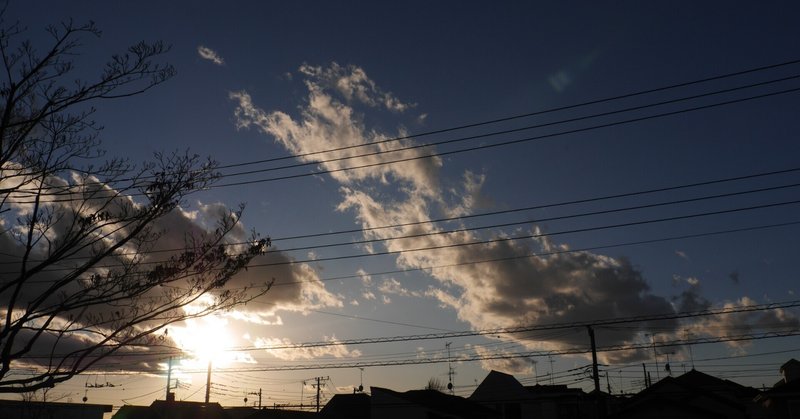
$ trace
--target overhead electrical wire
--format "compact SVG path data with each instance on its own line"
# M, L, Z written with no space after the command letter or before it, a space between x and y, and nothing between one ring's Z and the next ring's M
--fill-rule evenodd
M513 226L608 214L682 204L779 190L798 187L800 183L787 184L704 196L609 209L572 214L529 219L504 223L499 223L448 230L433 231L406 235L313 245L299 247L268 250L265 254L288 252L375 243L414 238L418 238ZM185 248L146 250L134 252L121 252L114 256L139 255L185 250ZM169 260L157 260L153 261L143 261L139 264L155 264L164 263ZM74 256L61 259L62 261L71 260L84 260L88 257ZM232 246L246 244L250 244L251 242L224 243L223 246ZM551 205L542 205L534 208L545 208L566 204L553 204ZM116 264L110 265L97 265L96 267L101 268L120 266ZM504 210L502 213L519 212L521 209ZM0 265L18 263L13 261L0 262ZM28 259L29 262L43 262L39 259ZM465 219L467 217L453 217L449 220ZM342 234L339 232L329 232L324 235ZM269 239L273 243L285 239ZM485 213L471 216L485 216ZM7 253L1 253L7 256L15 257ZM529 207L524 210L529 210L535 207ZM400 226L406 224L399 224L392 227ZM63 269L71 269L67 267Z
M372 257L392 255L414 252L437 250L467 246L482 245L538 238L580 233L657 223L734 213L738 212L800 204L800 200L791 200L759 205L755 205L724 210L703 212L676 216L598 226L572 229L546 233L529 234L510 237L474 241L462 243L455 243L398 250L389 250L378 252L326 257L298 260L291 260L283 262L257 263L248 265L249 268L291 265L305 263L312 263L368 257Z
M222 174L222 178L296 168L368 157L449 144L502 135L509 134L571 123L641 110L661 106L708 97L771 84L783 82L800 78L800 74L791 76L705 93L620 109L560 120L551 122L547 122L510 129L503 130L446 140L410 145L388 150L381 150L357 155L336 157L262 169ZM380 142L359 144L358 147L365 147L382 143ZM217 188L232 184L216 185ZM329 153L327 152L315 152L314 154Z
M588 203L672 191L759 178L800 172L800 167L790 168L749 174L690 183L615 194L576 199L554 203L540 204L501 210L456 216L378 226L314 233L308 233L299 235L282 237L270 237L271 242L277 242L357 233L368 232L427 224L431 224L507 214ZM130 252L122 252L115 254L119 256L172 252L184 250L186 248L170 248L164 249ZM252 242L241 242L225 243L226 246L246 245ZM741 191L739 194L753 193L758 190ZM81 257L64 258L64 260L76 259L81 261ZM791 187L790 185L773 187L778 188ZM7 256L15 256L8 253L0 252ZM707 197L697 199L711 199Z
M227 352L242 352L293 349L302 349L324 347L432 340L499 335L511 335L522 333L583 328L590 326L597 327L621 324L653 322L701 317L716 316L793 308L800 307L800 299L780 302L732 306L699 310L587 320L589 321L560 322L513 327L421 334L320 341L314 341L283 344L226 348ZM709 342L720 337L711 338L689 338L680 340L647 342L646 347L654 345L658 347L675 346L692 342ZM131 357L149 357L175 354L171 352L160 353L148 350L148 352L130 352L113 354L107 357L113 359ZM39 356L25 356L31 359L57 357L58 353ZM734 339L742 339L753 334L734 335ZM769 335L782 333L777 331L763 332ZM605 348L615 348L618 346L608 346Z
M289 156L285 158L295 158L298 156ZM648 344L647 343L646 348L650 348L650 344ZM772 336L766 336L762 338L767 338ZM364 144L367 145L373 145L371 144ZM794 336L792 335L785 335L788 336ZM759 339L754 337L753 339ZM798 89L794 89L792 91L796 90ZM747 335L750 336L754 336L752 335ZM745 339L743 336L742 339ZM316 164L318 163L313 163ZM357 230L360 231L362 230ZM705 343L704 341L703 343ZM609 350L611 350L610 348Z
M525 143L606 128L683 114L700 110L708 109L786 94L800 91L800 87L797 87L758 95L672 111L617 121L552 133L539 135L517 139L447 151L440 152L386 161L334 169L320 170L311 172L245 181L211 185L208 189L287 180L341 172L407 162L425 159L513 145Z
M798 64L800 60L790 60L782 62L770 64L733 72L725 73L698 79L652 88L622 94L568 105L487 120L413 134L395 137L370 143L350 145L319 151L258 160L247 162L235 163L218 166L217 169L223 169L307 157L315 155L365 147L416 138L490 125L520 119L600 104L665 91L736 77L748 74L757 73ZM120 179L119 181L129 181L133 179Z
M546 233L537 233L483 240L479 240L397 250L389 250L374 252L306 259L264 263L250 263L247 268L278 266L369 257L383 256L415 252L437 250L469 246L482 245L580 233L636 226L734 213L792 205L800 204L800 200L790 200L758 205L753 205L714 211L709 211L643 220L564 230ZM39 272L49 272L72 271L73 267L55 267L51 268L44 268ZM123 264L98 264L92 268L111 268L125 265ZM143 261L138 264L158 264L168 262L164 261ZM334 246L332 245L318 245L305 248L309 249ZM385 239L369 239L362 242L389 241ZM334 245L336 246L349 245L356 243L348 242ZM14 271L0 272L6 275L18 273ZM429 236L439 233L426 233L421 236ZM554 219L571 218L570 217L555 217ZM607 212L617 212L622 210L610 210ZM519 223L511 223L515 225Z
M413 365L444 363L448 362L448 358L444 357L437 358L415 358L390 361L358 362L360 361L311 364L280 365L237 368L220 368L219 371L226 372L252 372L291 371L321 369L340 369ZM753 341L767 339L800 336L800 329L793 329L782 332L770 332L720 337L698 338L687 340L676 340L663 342L631 344L619 345L610 345L597 347L597 352L612 352L638 350L649 350L654 348L730 342ZM562 349L518 352L514 353L462 355L456 360L464 362L509 359L544 357L554 355L577 355L591 353L591 349L583 346Z
M792 88L778 91L699 106L636 118L531 137L506 141L461 149L363 165L341 168L256 180L213 185L208 188L216 188L280 180L353 170L453 154L527 142L581 132L669 116L758 99L794 92L800 90L800 88ZM800 77L800 75L788 77L732 88L651 104L575 118L559 122L553 122L542 125L516 129L507 132L518 131L559 124L636 110L704 97L788 80ZM501 134L507 131L500 131L496 133L483 134L479 136L468 137L424 144L419 144L404 148L374 152L382 154L436 145ZM310 163L306 162L278 168L264 169L266 171L318 164L332 161L370 156L375 154L371 153L366 155L345 157L329 160L321 160ZM52 203L73 201L74 197L64 200L55 199L46 201ZM54 195L68 195L74 192L59 192ZM92 196L91 199L104 199L108 197ZM377 143L366 143L358 146L369 146ZM311 154L317 154L331 151L322 151Z
M563 329L584 328L588 326L599 326L633 323L652 322L658 321L722 315L800 307L800 299L782 302L751 305L747 305L671 313L622 317L573 322L551 323L543 325L529 325L516 327L423 334L353 339L347 339L332 341L322 341L252 347L229 348L228 351L295 349L334 346L354 345L442 339L494 335L510 335L520 333Z

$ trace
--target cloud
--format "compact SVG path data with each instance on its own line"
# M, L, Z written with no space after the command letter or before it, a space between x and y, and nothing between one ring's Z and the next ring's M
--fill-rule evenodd
M419 297L423 295L422 293L415 291L410 291L402 286L400 282L393 278L389 278L384 280L378 288L378 290L385 294L392 294L402 296L408 296Z
M372 284L372 277L366 271L362 269L358 269L356 273L359 277L362 283L365 287L373 285Z
M739 336L761 331L777 331L800 328L800 320L792 313L783 309L770 309L772 310L743 312L703 317L694 321L686 327L686 331L695 336L708 336L712 337L721 336ZM740 306L758 305L757 301L749 297L745 296L735 301L725 303L721 308L730 309ZM744 348L750 345L750 340L726 342L728 346L738 349Z
M299 72L314 81L307 81L315 86L335 90L344 97L347 102L357 101L371 107L383 107L391 111L402 112L416 105L403 102L391 93L382 91L372 80L367 77L366 73L362 68L352 65L342 66L334 62L327 67L304 65L300 67Z
M247 287L262 288L267 281L275 280L272 289L252 303L223 313L223 318L263 325L281 325L283 320L276 314L281 310L302 312L313 308L342 306L341 298L328 292L315 271L307 264L291 264L291 257L272 247L266 254L256 257L251 263L273 265L243 271L231 278L219 292ZM174 249L185 249L187 237L200 237L209 235L216 228L219 218L232 216L221 203L195 202L191 210L180 206L149 224L152 231L158 232L157 239L136 248L133 241L119 250L132 254L112 256L100 261L96 273L104 274L114 266L123 263L145 264L164 260L179 253ZM52 202L53 212L60 215L47 232L48 239L40 242L57 243L72 230L81 217L95 213L101 209L112 214L137 210L140 206L130 198L93 178L82 179L74 175L72 179L53 177L47 181L52 185L66 185L69 181L79 184L95 184L90 187L106 196L116 196L108 201L98 200ZM188 277L164 287L157 287L141 297L141 305L107 304L96 304L79 313L61 313L53 319L52 327L69 323L70 316L74 315L75 323L69 327L75 331L87 327L88 318L102 316L106 319L127 318L126 310L133 312L145 310L144 303L158 299L169 299L181 289L192 287L192 278ZM65 334L57 338L45 333L32 353L37 354L52 349L56 353L68 353L100 339L98 335L80 331ZM0 262L4 267L0 279L4 283L15 278L25 247L10 234L0 234ZM61 264L55 269L45 269L37 273L20 291L18 301L25 305L44 294L48 287L67 273ZM10 220L23 219L32 209L31 205L12 196L4 205L8 210L0 220L5 228L17 229ZM250 238L246 226L238 224L226 238L228 244L245 242ZM85 291L88 274L60 288L66 296ZM109 238L119 238L128 232L130 227L113 224L105 229ZM77 259L93 255L92 246L79 246L71 257ZM43 260L47 255L47 246L37 246L32 249L31 260ZM132 369L152 362L151 357L137 357L125 365ZM42 307L59 306L62 293L42 302ZM0 292L0 308L4 309L10 299L8 291ZM122 352L142 352L141 348L126 348ZM0 180L6 187L10 179L20 179L10 176ZM91 326L99 333L109 326ZM100 362L94 368L101 369L108 363ZM170 336L164 344L175 343ZM112 358L117 364L120 359ZM20 342L28 340L23 336Z
M393 137L367 130L363 125L354 109L331 94L318 79L307 80L308 104L297 119L281 111L266 112L256 106L248 93L243 91L230 93L229 97L238 104L234 112L237 128L254 128L271 136L303 162L318 162L321 170L330 171L333 178L345 185L369 180L384 184L399 182L406 184L412 189L428 196L436 196L438 192L438 170L442 163L440 158L423 158L430 153L421 148L400 150L413 142L409 140L383 142ZM362 167L354 170L342 170L350 167ZM392 161L400 161L392 164L381 164Z
M201 45L197 47L197 52L200 57L213 63L220 66L225 64L223 58L215 51L207 47Z
M507 373L508 374L527 375L535 372L536 361L529 358L508 358L504 359L496 359L480 360L481 365L484 370L494 370ZM474 346L475 353L481 356L511 355L511 352L505 351L490 350L480 346Z
M450 215L468 215L491 203L480 190L488 175L466 171L456 183L441 178L442 159L423 159L399 164L380 165L353 171L330 173L331 177L340 183L341 203L336 207L339 211L353 214L366 239L377 240L387 251L398 252L394 263L400 268L425 270L437 282L423 293L413 293L393 278L378 285L386 304L392 295L435 298L441 306L454 311L459 319L476 329L486 329L672 313L676 310L711 306L698 293L700 278L690 277L683 280L690 288L675 298L655 295L643 273L624 257L613 257L591 252L562 252L569 248L544 236L535 239L494 241L486 244L466 246L460 244L495 238L507 238L511 235L503 230L486 233L467 231L439 234L462 225L456 221L446 226L426 221ZM308 91L307 101L295 117L277 110L268 112L258 108L246 92L232 92L229 97L236 102L235 116L238 128L254 128L270 136L303 161L317 163L323 170L336 170L353 165L381 163L391 159L385 155L362 157L344 163L329 159L356 155L354 149L325 151L373 143L406 133L381 133L365 127L363 114L356 110L355 104L391 108L380 100L382 90L357 66L342 67L334 63L328 68L305 66L301 68ZM626 328L609 328L597 333L598 346L646 343L646 331L662 330L662 338L676 335L684 324L674 319L638 323ZM561 349L587 346L587 333L567 333L542 336L512 336L519 343L531 349ZM650 357L645 349L600 354L603 362L621 362ZM514 234L541 234L538 226L533 225ZM400 145L385 142L372 148L384 151ZM554 79L562 89L570 81L561 77ZM417 150L404 152L407 157L421 156ZM371 291L363 291L364 298L375 298ZM415 145L414 139L406 139L402 145ZM406 239L393 239L398 236L414 236Z

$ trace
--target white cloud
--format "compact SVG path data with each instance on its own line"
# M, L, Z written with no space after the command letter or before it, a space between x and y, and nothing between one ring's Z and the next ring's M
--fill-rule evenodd
M480 193L485 176L466 171L460 185L447 189L440 178L441 159L424 159L397 165L382 165L354 171L330 173L341 185L342 200L337 210L351 213L362 227L365 238L381 241L386 250L399 253L395 263L401 268L417 269L444 266L427 271L438 282L424 293L411 293L395 280L383 281L379 287L384 303L392 302L387 294L434 297L444 307L453 308L459 319L478 329L569 322L669 313L680 307L709 306L709 302L697 295L698 278L686 278L689 289L673 300L653 294L644 275L627 260L590 252L567 253L568 246L544 237L522 241L498 241L478 246L451 246L494 237L508 237L502 230L489 237L472 231L430 235L424 233L441 233L445 228L425 221L450 214L465 215L490 202ZM274 138L289 151L298 155L369 143L396 136L368 129L351 103L360 103L375 107L382 103L380 89L357 67L342 67L334 64L328 68L303 66L300 72L307 77L308 99L297 118L279 111L266 112L256 107L246 92L231 92L230 96L237 104L235 115L238 128L253 127ZM659 328L665 337L677 331L681 325L678 320L639 323L637 327L605 330L597 335L598 345L641 343L644 331ZM585 332L541 338L514 336L521 344L531 348L554 349L586 344ZM325 161L331 158L355 155L355 151L349 149L302 157L303 161L318 162L323 169L332 170L354 165L380 163L389 159L385 155L360 158L346 163ZM644 350L601 354L607 363L650 356ZM367 300L376 297L370 290L362 294ZM387 150L397 146L382 144L376 149ZM530 233L539 234L539 226L530 226ZM419 156L418 151L407 151L406 157ZM389 240L395 236L414 236L407 239ZM542 256L531 255L544 252L563 252ZM418 253L413 248L437 248ZM504 260L491 263L472 263L487 260ZM364 285L373 283L362 275ZM416 144L410 138L402 144ZM375 229L387 225L399 227Z
M357 101L372 107L380 106L392 111L402 112L416 105L403 102L391 93L382 91L366 74L362 68L352 65L342 66L334 62L328 67L304 65L300 67L299 71L313 80L308 82L327 89L334 89L345 98L347 102Z
M309 90L308 105L297 119L281 111L266 112L256 107L247 91L233 92L228 96L238 104L235 110L237 128L255 128L273 137L289 151L296 155L303 155L300 160L306 162L320 162L320 168L329 171L332 177L345 185L360 181L373 180L385 185L398 181L409 185L412 189L430 196L436 196L438 192L438 172L442 160L438 158L419 158L430 153L423 149L400 149L413 142L406 140L380 143L392 137L365 129L353 108L337 99L315 80L308 80L307 85ZM354 170L341 170L349 167L362 167ZM382 163L401 160L405 161L389 164ZM357 157L375 152L383 153ZM353 147L374 144L368 147ZM334 149L339 151L325 151Z
M533 359L527 358L512 358L480 360L480 363L484 370L494 370L514 375L532 374L535 370L536 363ZM481 346L474 346L475 352L481 356L487 356L508 355L512 352L505 351L489 350Z
M258 289L274 278L273 289L253 302L266 304L248 304L220 314L223 318L263 325L281 325L283 320L276 313L282 310L303 312L311 308L342 307L341 298L328 292L314 270L306 264L288 264L291 258L274 248L253 260L253 264L281 264L241 272L230 279L220 291L254 286ZM152 253L144 252L138 254L141 263L163 260L178 253L172 249L185 249L187 237L200 237L214 230L219 216L230 216L223 204L195 202L191 211L179 207L150 224L153 230L159 232L158 239L148 244ZM55 213L64 214L47 233L51 241L66 234L76 223L74 217L97 212L100 207L112 214L125 209L135 210L139 207L133 200L102 184L96 179L76 179L74 183L90 185L104 195L117 197L106 202L99 200L53 202ZM9 234L1 234L0 239L0 262L10 267L19 262L25 248ZM24 301L43 293L43 289L62 273L56 270L43 270L29 286L24 287L19 298ZM83 345L91 334L83 332L61 336L57 342L44 335L42 343L56 344L55 352L66 353ZM193 279L189 276L184 282L178 281L167 287L156 287L142 298L150 301L155 298L170 298L176 287L191 288ZM121 305L112 306L99 304L87 308L83 316L103 316L111 318L122 310ZM29 204L15 201L13 195L4 206L11 209L6 215L23 217L31 208ZM248 241L249 234L245 226L239 223L226 238L229 243ZM119 237L127 232L126 226L108 225L107 232L110 237ZM65 296L83 290L80 281L74 281L63 288ZM125 260L130 262L131 256L117 256L101 261L99 265L113 265ZM47 248L33 248L31 259L43 259ZM91 246L85 246L84 251L75 253L72 257L87 257L91 251ZM53 178L47 181L52 185L67 184L67 179ZM6 182L15 177L5 177L0 182ZM60 294L53 297L54 303L61 298ZM57 324L62 320L55 318L53 324ZM0 217L5 224L8 217ZM137 250L123 247L123 251ZM100 369L105 364L101 363L96 366ZM7 279L0 273L0 280Z
M371 286L372 284L372 277L366 271L362 269L358 269L356 273L359 277L362 283L365 287Z
M197 47L197 52L200 57L213 63L217 65L224 65L224 59L215 51L207 47L201 45Z
M392 294L402 296L410 296L419 297L423 294L415 291L410 291L402 286L400 282L393 278L385 279L378 288L379 291L386 294Z
M760 331L780 331L788 328L797 329L800 325L800 320L795 315L784 309L771 309L773 310L743 312L712 316L699 318L688 325L685 329L694 336L701 336L720 337L745 335ZM732 309L739 306L758 305L757 301L749 297L745 296L735 301L725 303L721 308ZM746 340L727 342L728 346L739 349L749 346L751 342Z

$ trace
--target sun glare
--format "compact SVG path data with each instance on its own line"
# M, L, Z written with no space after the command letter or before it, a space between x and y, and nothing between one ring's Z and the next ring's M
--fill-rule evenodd
M207 316L202 318L186 320L184 326L171 328L169 332L178 345L189 356L182 360L181 364L197 364L194 366L205 366L210 360L214 366L227 366L236 359L236 354L229 350L233 345L233 338L229 332L229 325L226 319L214 316Z

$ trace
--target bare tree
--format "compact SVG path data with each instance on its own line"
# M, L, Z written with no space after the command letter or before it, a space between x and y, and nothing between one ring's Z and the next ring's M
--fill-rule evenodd
M271 244L253 233L233 244L231 236L239 224L241 209L220 213L215 225L203 227L187 221L180 209L186 195L209 186L218 176L214 163L186 153L157 154L154 161L138 167L123 159L105 159L98 140L99 127L92 119L96 103L139 94L172 78L174 67L156 62L169 48L161 43L138 43L123 54L112 56L94 81L74 80L72 74L83 40L101 35L93 23L77 25L70 21L46 29L50 36L49 47L40 51L26 40L19 24L0 24L0 204L0 393L24 393L50 387L113 359L135 360L134 356L157 354L170 344L162 329L172 323L234 307L266 292L270 283L225 290L228 280Z
M68 399L71 395L67 393L52 394L53 389L49 387L45 387L38 390L21 393L19 395L21 401L26 402L44 402L42 403L51 402L57 402Z
M431 377L426 385L423 389L426 390L435 390L441 392L443 392L445 388L440 379L436 377Z

